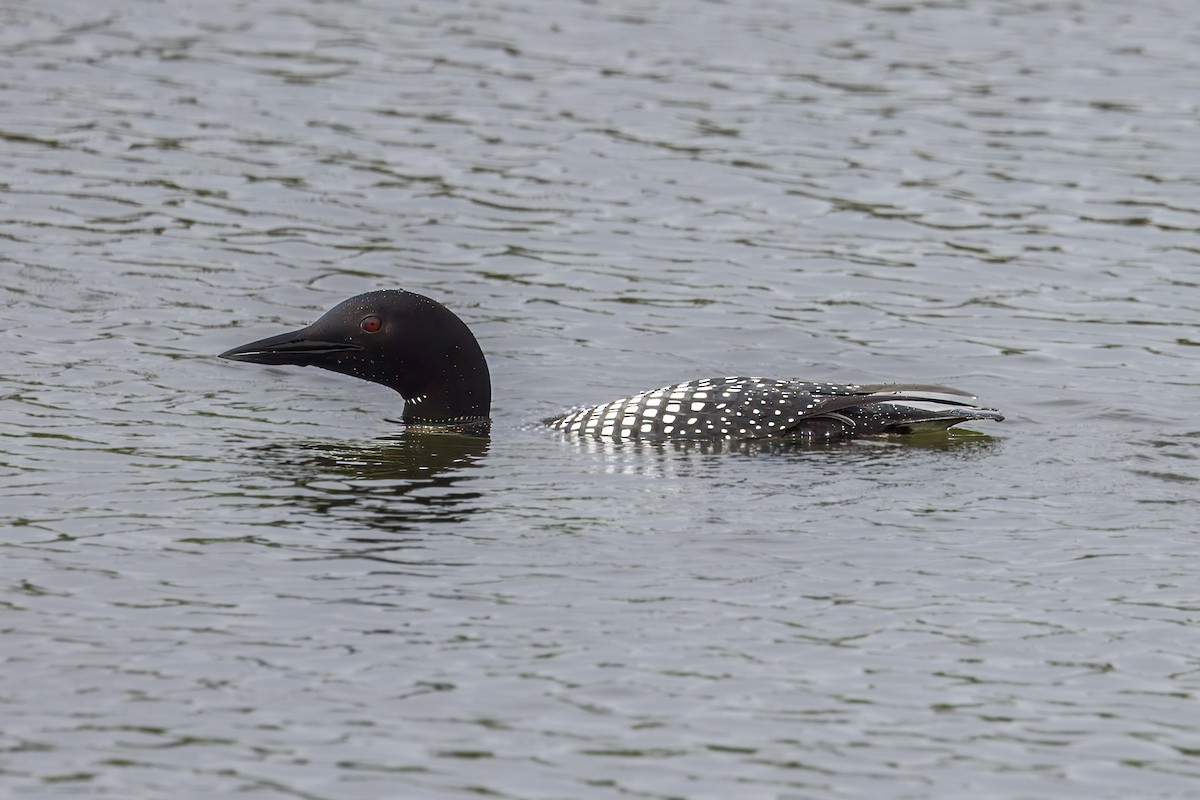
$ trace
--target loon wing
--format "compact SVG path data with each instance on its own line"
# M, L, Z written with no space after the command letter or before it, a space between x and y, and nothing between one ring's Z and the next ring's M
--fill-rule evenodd
M793 430L797 435L876 435L905 434L941 430L966 421L981 419L1001 421L1005 418L996 410L976 405L977 396L949 387L919 384L876 384L853 387L853 392L836 394L821 403L799 421Z

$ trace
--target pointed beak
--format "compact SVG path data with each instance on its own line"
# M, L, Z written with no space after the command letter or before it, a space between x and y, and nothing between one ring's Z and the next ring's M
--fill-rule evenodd
M360 346L353 343L320 341L309 338L310 329L306 328L249 343L223 352L218 357L231 360L271 365L280 365L321 366L323 361L329 356L345 352L362 350Z

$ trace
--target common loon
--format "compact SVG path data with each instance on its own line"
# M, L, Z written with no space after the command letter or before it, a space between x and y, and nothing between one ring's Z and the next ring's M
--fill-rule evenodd
M695 380L644 392L570 412L546 421L549 426L567 434L609 440L643 439L656 440L794 439L900 434L943 429L971 420L1004 420L998 411L974 405L975 396L952 388L915 384L837 384L745 377L726 377ZM308 327L236 347L220 354L220 358L273 365L315 366L391 387L406 400L402 420L407 424L461 427L488 423L491 400L490 376L482 350L466 324L441 304L425 296L399 289L363 293L340 303Z

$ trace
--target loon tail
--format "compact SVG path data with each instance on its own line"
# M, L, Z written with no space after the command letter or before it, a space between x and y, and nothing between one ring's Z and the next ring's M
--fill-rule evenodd
M978 405L976 396L950 387L920 384L876 384L858 386L853 395L838 397L820 405L805 421L808 428L833 423L840 425L845 432L860 435L908 434L943 430L967 421L984 419L1002 421L1005 417L996 410Z

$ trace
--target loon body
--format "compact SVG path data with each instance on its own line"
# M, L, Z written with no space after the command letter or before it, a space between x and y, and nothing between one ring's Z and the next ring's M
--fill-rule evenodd
M661 440L794 439L901 434L944 429L974 419L1004 420L999 412L973 404L975 396L952 388L918 384L850 385L745 377L701 379L653 390L564 414L548 421L547 425L569 435L610 440L640 439ZM258 363L315 366L389 386L405 398L403 422L413 425L434 425L464 428L488 423L491 398L490 374L480 346L468 327L443 305L421 295L396 289L364 293L344 301L306 328L253 342L221 353L221 358Z
M568 433L611 439L643 438L700 440L821 437L855 435L905 434L946 428L972 419L1004 419L998 412L973 405L974 396L946 387L922 385L849 385L744 377L728 377L697 380L646 392L594 407L581 409L549 421L551 426Z

